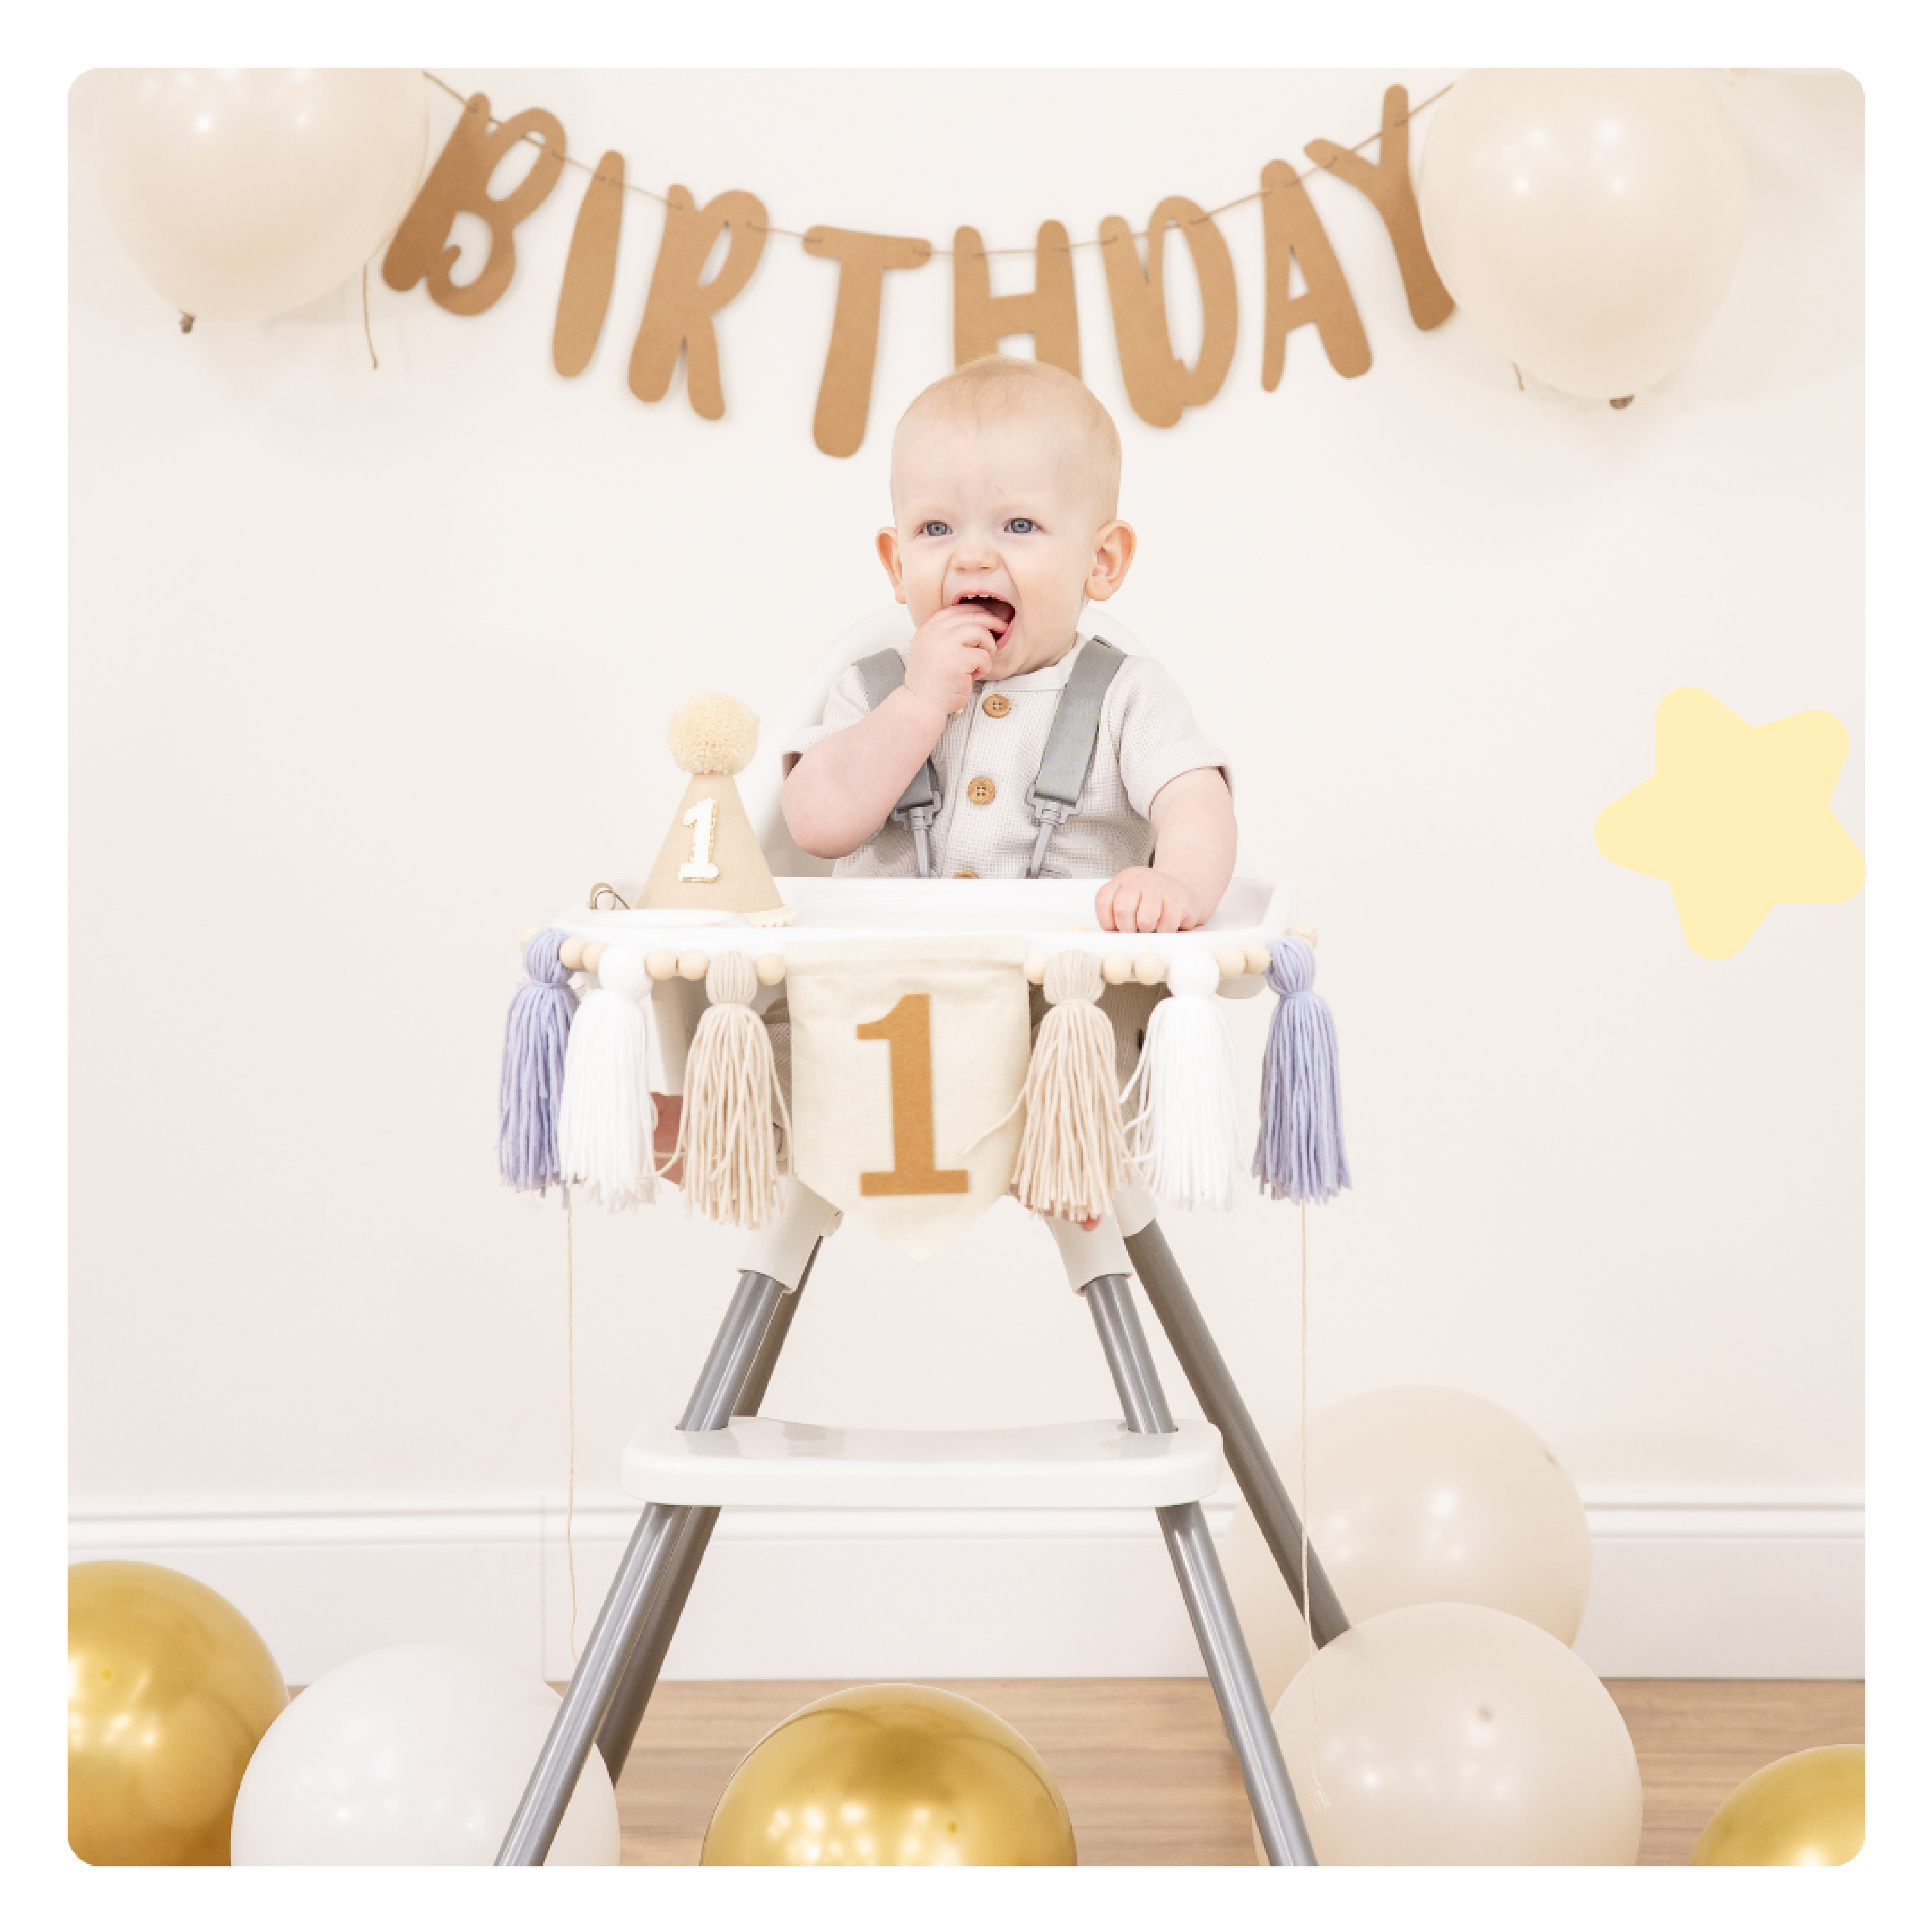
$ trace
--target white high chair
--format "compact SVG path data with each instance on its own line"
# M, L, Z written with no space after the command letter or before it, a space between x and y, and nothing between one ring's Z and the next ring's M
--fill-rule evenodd
M1154 1197L1138 1185L1124 1188L1094 1231L1047 1220L1070 1287L1088 1303L1126 1418L1010 1430L844 1430L760 1418L758 1412L823 1241L839 1224L837 1210L794 1178L779 1219L753 1236L733 1300L678 1424L646 1425L629 1442L622 1461L623 1487L645 1505L496 1860L499 1864L541 1864L594 1744L616 1782L627 1757L722 1508L735 1504L797 1508L1148 1508L1156 1511L1270 1864L1312 1864L1314 1856L1201 1505L1219 1484L1224 1453L1296 1602L1304 1601L1299 1519L1156 1222ZM818 721L832 682L853 661L910 636L906 612L892 605L851 628L820 659L739 787L776 875L803 882L830 869L793 844L779 811L780 749L797 727ZM1136 1310L1128 1276L1139 1279L1208 1420L1174 1424ZM1347 1629L1347 1620L1311 1549L1306 1596L1317 1645ZM1261 913L1252 884L1244 902L1233 890L1208 929L1246 925ZM578 914L556 922L586 935L610 937L607 915ZM1108 617L1096 627L1125 649L1138 648L1129 632ZM789 929L760 929L758 946L783 945ZM1252 979L1224 982L1236 997L1259 988ZM1165 948L1172 939L1142 934L1136 942Z

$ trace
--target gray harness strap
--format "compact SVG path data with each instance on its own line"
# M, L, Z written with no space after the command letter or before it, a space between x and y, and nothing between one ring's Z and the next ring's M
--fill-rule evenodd
M1125 660L1125 652L1095 635L1080 652L1057 704L1037 774L1026 796L1040 828L1026 875L1030 880L1040 877L1054 830L1074 814L1094 757L1105 694ZM929 847L929 829L943 802L935 767L929 758L909 783L890 818L912 828L920 877L935 877ZM869 710L874 710L904 682L905 662L898 652L888 648L856 662Z
M893 822L910 825L920 877L935 877L930 849L929 829L943 802L935 766L929 757L909 782L890 817ZM874 710L904 682L905 662L898 651L888 648L856 661L869 711Z
M1054 831L1074 814L1094 757L1102 706L1108 688L1124 662L1125 654L1096 634L1079 653L1055 709L1039 772L1026 796L1040 826L1026 876L1030 879L1040 877Z

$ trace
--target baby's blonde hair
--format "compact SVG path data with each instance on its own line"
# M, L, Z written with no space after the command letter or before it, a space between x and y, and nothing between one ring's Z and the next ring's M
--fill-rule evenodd
M981 423L1047 404L1072 423L1085 443L1099 508L1109 520L1117 514L1121 466L1121 448L1118 430L1107 410L1079 379L1052 364L995 354L975 358L929 386L909 404L894 435L894 452L907 424L922 415L963 416Z

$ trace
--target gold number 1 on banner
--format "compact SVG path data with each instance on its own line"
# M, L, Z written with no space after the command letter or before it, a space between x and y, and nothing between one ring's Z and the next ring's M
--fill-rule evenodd
M862 1172L860 1182L862 1196L967 1193L970 1176L965 1169L939 1170L935 1168L930 995L921 993L904 995L885 1017L856 1028L860 1041L882 1040L889 1043L894 1165L890 1171Z

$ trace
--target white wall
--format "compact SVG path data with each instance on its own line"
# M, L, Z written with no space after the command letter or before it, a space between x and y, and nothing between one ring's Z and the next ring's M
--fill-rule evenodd
M270 324L178 329L108 229L86 161L83 79L72 177L71 1483L80 1513L132 1549L147 1520L296 1521L303 1510L533 1509L565 1477L565 1225L557 1207L506 1192L494 1172L497 1046L521 928L650 860L677 790L662 730L684 698L726 688L770 714L810 654L883 595L869 537L884 514L889 425L950 356L948 264L890 278L872 434L851 460L819 455L809 430L834 274L778 238L721 325L728 416L636 401L623 380L659 219L633 199L604 340L574 382L551 370L548 340L580 176L519 230L517 282L494 310L462 320L370 280L376 374L351 288ZM1817 706L1851 729L1835 811L1862 841L1861 96L1845 76L1754 76L1724 91L1752 157L1752 228L1731 296L1690 364L1624 412L1527 390L1465 316L1416 332L1373 212L1338 182L1312 190L1357 292L1376 361L1343 382L1302 330L1275 393L1259 388L1260 222L1252 205L1222 217L1242 298L1240 350L1222 395L1171 431L1148 429L1125 406L1097 252L1078 257L1084 372L1120 423L1140 556L1118 610L1178 673L1237 771L1244 872L1293 880L1338 1019L1355 1192L1312 1217L1313 1402L1414 1379L1478 1390L1540 1430L1600 1511L1672 1509L1715 1550L1751 1508L1786 1526L1772 1568L1745 1592L1790 1670L1857 1667L1857 1550L1822 1610L1805 1522L1844 1543L1862 1473L1862 905L1780 907L1732 960L1692 955L1661 884L1609 866L1592 842L1597 812L1651 771L1652 713L1676 686L1702 685L1754 723ZM618 147L639 182L756 190L775 220L1023 244L1047 216L1082 238L1176 191L1216 204L1308 139L1368 133L1390 77L1420 98L1448 76L1424 73L1002 76L974 88L975 139L931 112L934 76L452 74L504 112L548 106L584 157ZM922 1270L854 1228L828 1254L770 1395L775 1412L856 1423L1024 1421L1112 1410L1104 1365L1041 1233L999 1210ZM602 1490L632 1426L678 1408L730 1286L738 1242L670 1206L574 1226L578 1471ZM1256 1199L1226 1218L1173 1216L1168 1232L1264 1424L1285 1443L1296 1426L1294 1216ZM1720 1587L1628 1586L1615 1614L1650 1620L1624 1667L1710 1669L1726 1643ZM1286 1597L1239 1521L1232 1562L1268 1674L1287 1666ZM1250 1070L1268 1003L1234 1010Z

